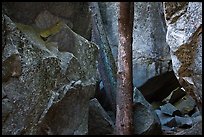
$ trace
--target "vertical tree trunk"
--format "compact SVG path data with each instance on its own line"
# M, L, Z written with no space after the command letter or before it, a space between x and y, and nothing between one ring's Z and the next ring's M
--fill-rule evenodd
M105 88L108 99L111 105L112 110L115 114L116 110L116 85L117 87L116 71L117 71L115 62L111 50L103 25L102 18L100 13L100 9L98 3L99 2L90 2L89 5L91 9L92 13L92 24L93 28L92 37L92 41L96 43L99 47L99 57L98 62L99 60L99 66L98 66L102 81L103 81L104 87Z
M117 81L116 108L116 134L121 135L128 135L132 134L133 130L133 97L132 66L132 34L134 15L134 3L132 2L120 2L119 18L118 22L119 28L119 36L118 57L118 64Z

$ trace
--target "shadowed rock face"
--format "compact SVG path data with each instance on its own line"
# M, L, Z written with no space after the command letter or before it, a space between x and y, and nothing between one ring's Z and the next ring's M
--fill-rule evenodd
M151 102L156 101L161 101L166 97L175 89L179 87L180 87L180 85L178 81L175 76L173 71L169 72L167 72L161 75L154 77L150 79L144 84L140 87L138 88L144 96L147 101L151 103Z
M86 2L18 2L6 3L6 2L2 4L7 8L6 13L13 21L25 24L30 25L34 23L34 21L38 15L45 11L47 11L56 16L59 18L66 20L70 23L72 24L72 29L77 33L85 38L90 40L91 32L91 16L88 7L88 3Z
M134 108L134 134L151 135L157 135L161 134L161 124L158 117L152 107L145 99L141 93L136 87L134 90L133 96Z
M95 98L91 100L90 99L89 106L89 119L88 117L89 124L89 128L88 126L89 131L88 134L91 135L102 135L113 134L114 127L114 123L113 122L109 116L100 104L96 98Z
M64 135L68 135L72 134L77 135L83 135L88 133L88 110L90 98L94 96L95 82L97 78L96 67L97 62L96 61L98 54L98 49L96 45L87 41L86 39L75 33L66 25L55 34L55 36L63 34L65 35L74 37L72 50L60 52L58 49L58 43L59 39L55 38L55 42L44 41L35 30L30 26L22 24L15 24L9 17L2 13L2 17L5 35L2 36L5 41L2 51L2 68L4 68L2 72L2 91L2 135L23 135L27 134L32 135L57 135L55 134Z

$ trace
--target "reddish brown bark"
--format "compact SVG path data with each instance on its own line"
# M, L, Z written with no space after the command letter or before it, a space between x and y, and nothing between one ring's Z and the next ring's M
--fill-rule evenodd
M133 106L132 108L133 100L133 92L132 71L132 34L134 15L134 3L132 2L120 2L119 19L118 26L119 24L119 36L118 57L118 65L117 80L117 84L116 105L116 128L115 133L119 135L128 135L132 134L133 124Z

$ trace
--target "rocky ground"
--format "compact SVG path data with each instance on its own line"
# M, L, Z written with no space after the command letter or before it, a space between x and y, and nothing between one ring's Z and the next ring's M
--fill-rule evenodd
M16 3L8 3L4 2L2 6L2 134L7 135L23 135L27 134L32 135L105 135L113 134L115 125L115 114L111 109L106 88L107 81L102 81L98 69L104 70L104 68L99 68L98 62L99 48L96 43L91 42L91 14L89 10L88 3L84 2L75 3L69 2L62 3L54 2L46 3L42 2L38 3L30 2ZM133 38L133 74L134 92L133 96L134 110L134 134L151 135L202 135L202 66L202 3L198 2L154 2L135 2L135 12ZM99 5L101 12L103 23L112 52L115 59L115 63L117 63L117 57L118 33L117 29L118 13L118 2L100 2Z

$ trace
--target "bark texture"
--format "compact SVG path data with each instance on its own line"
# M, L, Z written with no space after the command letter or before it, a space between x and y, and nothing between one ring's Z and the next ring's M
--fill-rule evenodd
M117 75L118 77L117 82L118 86L117 84L116 104L117 102L116 109L116 134L121 135L128 135L132 134L133 120L133 110L132 106L133 98L133 93L132 72L132 36L134 8L133 2L122 2L118 5L120 6L119 15L119 37L118 58L118 70Z

